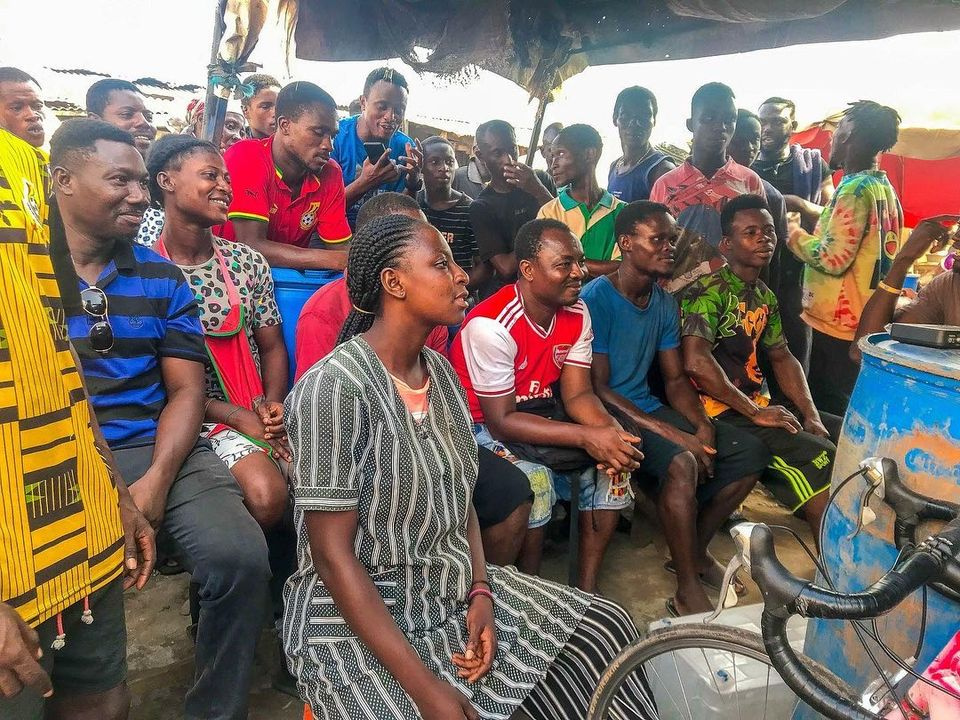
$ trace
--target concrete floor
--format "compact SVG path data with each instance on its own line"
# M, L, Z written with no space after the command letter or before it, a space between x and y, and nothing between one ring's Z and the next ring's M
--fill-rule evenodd
M188 575L182 574L174 577L155 576L144 591L127 593L129 681L134 699L131 717L135 720L175 720L182 717L182 699L193 675L193 646L185 627L190 623L187 605ZM603 593L625 605L642 631L651 622L665 616L664 602L675 592L674 578L662 568L666 552L662 536L651 521L636 522L633 537L618 533L609 549L600 583ZM276 642L266 630L261 637L251 701L251 720L299 720L302 716L303 703L271 689L271 680L278 662ZM760 491L754 491L743 510L750 520L790 525L810 543L808 529ZM778 554L781 560L797 574L812 578L812 564L793 539L778 540ZM563 546L547 550L542 573L548 578L562 580L566 578L566 552ZM711 544L713 555L725 562L733 553L732 541L722 532ZM750 591L743 604L759 602L759 591L748 578L743 578Z

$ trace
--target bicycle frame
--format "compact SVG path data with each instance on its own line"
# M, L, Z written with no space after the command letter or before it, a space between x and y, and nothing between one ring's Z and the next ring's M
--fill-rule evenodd
M720 613L727 589L741 567L746 567L762 592L764 607L761 617L761 638L739 630L745 639L728 638L728 645L742 643L745 648L758 648L760 638L770 664L799 699L823 715L838 720L883 720L887 691L895 701L901 700L893 688L914 671L906 669L890 678L885 673L860 696L832 672L802 654L795 653L787 641L786 624L791 615L859 621L876 618L890 611L921 586L930 585L942 593L960 593L960 508L953 504L920 495L901 484L895 461L884 458L870 458L861 463L861 472L870 484L862 496L861 521L858 529L876 517L867 511L869 498L874 494L889 504L896 514L895 531L902 554L896 565L875 583L861 592L843 593L794 576L777 559L771 529L764 524L742 523L730 530L738 551L728 565L720 591L721 605L704 623L709 623ZM659 630L632 650L628 648L603 675L591 705L590 719L600 718L598 711L608 707L619 683L610 680L610 672L622 678L643 662L635 657L655 657L654 648L676 644L674 628ZM941 530L914 547L914 538L919 523L928 518L948 521ZM690 625L685 625L685 643L693 642ZM903 669L916 662L912 658L907 662L897 659ZM710 635L705 632L700 639L706 643ZM858 634L865 631L855 624Z

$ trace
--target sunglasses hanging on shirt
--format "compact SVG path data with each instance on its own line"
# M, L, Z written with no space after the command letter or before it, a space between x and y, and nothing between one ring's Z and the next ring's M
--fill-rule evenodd
M90 286L82 290L80 294L82 307L85 313L97 321L90 326L88 338L92 349L99 353L105 353L110 351L114 344L114 335L112 327L107 316L108 308L107 298L103 290L95 286Z

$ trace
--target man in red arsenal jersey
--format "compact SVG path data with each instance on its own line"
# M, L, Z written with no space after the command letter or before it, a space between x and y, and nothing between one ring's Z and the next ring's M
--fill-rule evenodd
M582 517L578 586L595 592L602 557L616 527L619 511L630 502L629 489L621 474L637 468L642 455L637 448L640 439L624 431L593 392L590 373L592 332L589 313L578 295L587 272L581 244L563 223L549 218L527 222L517 234L515 246L519 276L516 284L505 287L477 306L466 319L451 348L450 359L466 389L478 443L514 461L529 476L535 497L528 534L517 566L528 572L538 571L545 523L549 520L554 493L570 495L566 472L589 472L578 499Z
M263 254L271 265L279 267L342 270L347 260L346 245L352 234L346 219L343 179L340 168L330 155L337 130L336 103L330 95L310 82L294 82L283 88L276 98L276 132L268 138L241 141L230 147L224 156L233 186L233 198L228 215L230 221L214 232L227 239L246 243Z

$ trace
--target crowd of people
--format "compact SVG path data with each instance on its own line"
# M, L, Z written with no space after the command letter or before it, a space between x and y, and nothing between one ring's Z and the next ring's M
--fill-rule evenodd
M597 593L605 552L635 492L647 493L657 508L677 586L664 611L678 616L710 610L724 570L707 546L758 482L818 536L840 427L859 367L855 339L899 317L907 321L960 324L960 277L951 271L934 280L909 307L897 307L911 263L950 240L950 215L922 221L900 249L904 213L876 158L897 143L899 115L869 100L851 103L835 133L829 161L789 141L797 126L793 102L773 96L752 113L724 83L707 83L693 95L690 110L691 154L680 162L650 145L659 107L652 92L636 85L621 91L612 110L623 153L601 177L602 136L590 125L553 123L542 134L546 174L521 162L514 128L500 119L479 124L472 154L462 168L444 137L413 139L402 132L410 89L400 72L385 67L369 73L355 115L340 119L334 99L314 83L247 77L241 112L230 114L218 145L203 140L203 107L191 106L185 132L157 137L145 96L130 82L104 78L89 88L85 118L65 121L46 144L42 90L27 72L0 67L0 425L5 472L0 525L0 716L123 719L129 712L123 590L143 587L157 563L189 571L197 600L195 678L183 701L186 718L245 719L256 645L265 622L275 621L295 687L317 718L505 718L520 708L533 720L583 717L601 672L639 632L625 609ZM578 504L580 538L576 589L539 578L545 533L560 501ZM345 271L345 276L318 289L298 317L295 347L285 347L270 267ZM617 718L657 717L644 677L636 675L614 709Z

